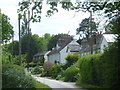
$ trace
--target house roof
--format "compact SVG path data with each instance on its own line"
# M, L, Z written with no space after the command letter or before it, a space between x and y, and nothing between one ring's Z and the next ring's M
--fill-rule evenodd
M103 34L103 36L106 40L108 42L114 42L115 40L115 36L116 38L115 34Z
M43 51L41 52L40 52L34 55L34 57L39 56L45 55L48 51Z
M80 50L80 46L78 45L71 45L67 47L69 48L71 52L79 52Z
M73 40L73 37L71 36L65 36L67 37L60 38L57 44L59 47L56 47L53 49L52 50L49 54L48 52L48 55L56 53L58 53L67 45Z
M99 49L100 48L100 44L101 44L103 38L105 38L107 42L114 42L115 40L116 35L114 34L104 34L100 35L97 35L96 38L96 43L97 44L93 45L93 50ZM83 52L87 52L91 51L90 47L86 45L87 46L84 45L82 49L80 50L81 54ZM86 42L86 44L88 44L86 40L82 43Z
M59 53L65 46L71 42L70 40L69 42L65 43L58 48L54 48L49 54L48 52L48 55L56 53Z
M90 52L91 50L91 48L89 47L85 47L87 48L82 48L80 51L80 53L86 52ZM93 50L95 50L99 48L97 46L93 46Z

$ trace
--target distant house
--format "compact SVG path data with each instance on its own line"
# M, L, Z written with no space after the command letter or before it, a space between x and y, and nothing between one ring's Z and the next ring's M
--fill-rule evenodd
M78 44L74 45L68 45L67 49L67 53L72 54L81 52L80 51L80 45L76 45Z
M34 55L33 59L39 61L45 60L45 62L49 60L48 59L47 54L51 51L43 51L41 52L40 52Z
M103 53L105 48L108 47L109 44L114 42L115 40L115 35L113 34L99 34L101 35L97 35L93 40L93 54L98 53ZM87 40L85 39L83 39L81 43L81 47L80 52L81 56L87 55L91 54L91 50L90 45L89 45Z
M66 60L65 59L68 54L73 53L71 54L78 52L79 52L80 48L79 44L75 41L77 40L73 40L73 37L70 36L66 36L66 37L59 39L59 40L55 48L54 47L50 53L48 53L48 61L55 63L66 63Z
M102 52L103 53L105 48L109 46L108 45L114 42L115 42L115 38L116 38L115 34L103 34L102 38L101 39L100 52Z

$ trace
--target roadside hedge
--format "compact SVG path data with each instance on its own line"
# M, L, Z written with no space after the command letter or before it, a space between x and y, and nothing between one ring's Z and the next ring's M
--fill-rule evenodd
M112 88L120 88L120 48L117 48L120 47L120 43L119 46L118 45L118 43L114 43L113 45L109 46L109 48L105 50L105 51L101 59L102 66L101 64L102 67L101 67L103 70L102 74L102 78L103 82L102 83L103 87Z
M95 55L91 55L83 56L80 60L79 58L78 64L79 62L79 66L80 72L79 71L80 75L79 80L84 83L96 85L100 85L101 83L101 73L104 71L101 69L101 65L100 62L99 62L102 55L103 54L93 54Z
M64 81L68 82L66 81L72 81L72 82L76 81L76 76L78 73L79 69L72 65L72 66L66 69L64 74L65 76Z
M84 83L86 84L99 86L105 88L120 88L120 71L119 73L120 67L120 54L119 56L120 50L116 47L118 46L114 44L112 45L108 48L105 50L103 54L96 54L84 56L81 58L80 58L78 62L79 66L79 71L78 82L80 83Z

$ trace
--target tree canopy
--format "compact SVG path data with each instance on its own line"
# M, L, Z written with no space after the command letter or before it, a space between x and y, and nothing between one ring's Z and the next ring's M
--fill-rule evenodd
M86 18L84 19L83 19L81 23L80 23L78 28L76 30L78 35L79 33L81 37L86 37L88 40L90 38L91 34L90 35L91 31L93 35L94 34L98 31L97 29L97 25L93 20L91 23L90 18ZM90 27L90 23L92 27L92 32L90 28Z
M10 19L7 15L0 13L2 17L2 21L1 19L2 23L2 43L5 43L9 41L12 37L14 33L13 28L13 27L10 23L9 21Z
M63 37L67 36L67 34L60 34L53 36L49 41L48 46L48 50L52 50L52 48L56 47L56 43L57 44L59 39Z

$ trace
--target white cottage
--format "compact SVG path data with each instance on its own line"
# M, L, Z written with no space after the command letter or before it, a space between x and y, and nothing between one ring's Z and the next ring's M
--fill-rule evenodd
M46 63L48 60L47 54L51 51L43 51L41 52L40 52L34 55L33 58L35 60L40 61L45 60Z
M55 48L53 48L51 52L48 54L48 60L49 62L58 63L66 63L66 60L65 59L68 54L73 53L71 54L78 52L79 52L80 48L79 44L75 41L77 40L73 40L71 36L66 36L68 37L65 37L59 40Z
M102 38L101 39L100 52L103 53L105 48L109 46L108 45L114 42L115 42L115 38L116 38L115 34L103 34Z
M115 40L115 34L100 34L102 35L98 35L95 37L93 43L94 41L93 46L93 54L98 53L103 53L105 48L108 47L109 44L114 42ZM91 49L86 39L84 39L83 41L82 39L81 46L81 51L80 49L81 56L92 54L90 53L91 51Z

